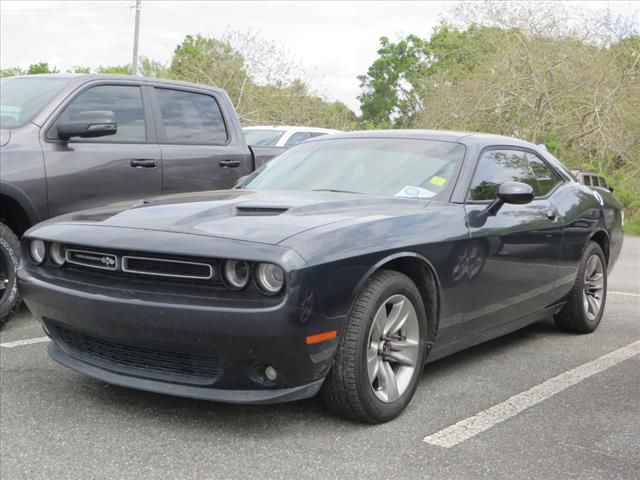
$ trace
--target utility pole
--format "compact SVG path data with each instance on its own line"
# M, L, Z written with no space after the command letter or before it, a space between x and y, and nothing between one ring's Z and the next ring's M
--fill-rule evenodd
M140 17L141 7L141 0L136 0L135 24L133 54L131 68L131 75L137 75L138 59L138 55L139 33Z

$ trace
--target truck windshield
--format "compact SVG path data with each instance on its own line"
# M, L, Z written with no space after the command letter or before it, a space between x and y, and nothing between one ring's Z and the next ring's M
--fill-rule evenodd
M284 130L266 129L243 129L244 136L247 144L253 146L275 146L285 132Z
M385 196L429 198L446 193L454 182L465 153L465 147L460 143L402 138L348 138L304 143L294 147L267 164L261 172L245 186L250 189L270 189L343 192Z
M23 77L5 78L0 80L0 128L12 128L21 126L32 120L37 113L68 83L69 78L33 76L35 77Z

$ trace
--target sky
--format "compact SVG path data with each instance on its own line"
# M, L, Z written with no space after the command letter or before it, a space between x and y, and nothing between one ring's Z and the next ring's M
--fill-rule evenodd
M311 80L313 89L328 99L342 101L355 111L359 111L357 97L360 92L357 76L365 73L376 57L380 37L384 35L394 40L411 33L428 38L434 27L454 8L454 3L443 1L322 1L295 2L247 1L160 1L142 0L140 43L140 54L164 63L169 63L174 48L189 34L219 36L230 30L258 33L260 37L276 43L301 66ZM63 72L75 65L95 67L102 65L129 64L132 56L135 1L20 1L0 0L0 68L18 66L25 68L30 64L43 61ZM636 15L639 5L630 1L577 1L570 4L576 8L604 9Z

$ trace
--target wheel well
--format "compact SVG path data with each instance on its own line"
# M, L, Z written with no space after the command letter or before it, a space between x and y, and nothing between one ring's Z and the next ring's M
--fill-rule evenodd
M428 321L428 349L430 350L437 335L439 323L439 285L435 274L431 267L421 259L414 257L403 257L392 260L381 266L381 269L398 271L410 277L417 287L420 292L425 308Z
M10 196L0 194L0 222L4 223L19 237L32 225L27 214L20 204Z
M592 235L591 240L597 242L603 252L608 265L609 259L609 252L610 254L609 245L609 239L607 235L604 231L600 231Z

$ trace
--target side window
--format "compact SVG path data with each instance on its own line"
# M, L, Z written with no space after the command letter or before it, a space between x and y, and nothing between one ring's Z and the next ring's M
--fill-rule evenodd
M557 175L540 159L536 156L526 152L511 150L490 150L483 153L479 161L469 192L469 199L475 201L492 200L496 198L497 189L500 184L509 181L523 182L531 186L536 197L544 196L550 192L560 181Z
M295 145L299 143L312 137L312 134L309 132L297 132L293 134L290 137L287 141L284 146L286 147L290 147Z
M532 183L528 182L534 189L535 197L543 197L550 193L561 181L560 177L542 160L534 154L528 153L526 155L535 180Z
M310 137L313 138L326 135L329 133L325 132L310 132Z
M57 121L73 121L78 114L87 111L99 111L109 110L114 112L117 124L117 133L113 135L91 139L74 139L73 142L93 142L108 143L131 142L146 142L146 133L143 103L140 88L136 86L112 85L103 85L89 88L74 99Z
M197 144L208 145L225 143L228 137L221 110L215 98L209 95L162 88L154 88L160 107L163 125L167 142L179 144Z
M605 179L603 177L599 177L599 182L600 186L604 188L608 188Z
M591 177L588 175L583 175L583 184L587 186L591 186Z

